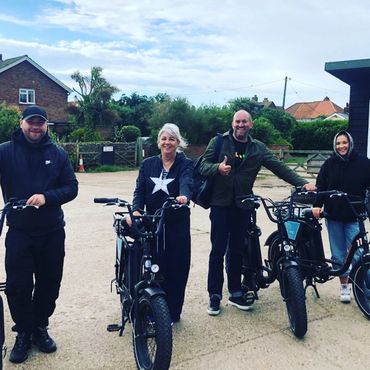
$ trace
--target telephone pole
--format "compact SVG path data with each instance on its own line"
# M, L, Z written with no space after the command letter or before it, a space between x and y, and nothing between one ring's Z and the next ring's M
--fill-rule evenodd
M283 98L282 107L284 111L285 108L285 100L286 96L287 82L288 78L286 75L285 80L284 87Z

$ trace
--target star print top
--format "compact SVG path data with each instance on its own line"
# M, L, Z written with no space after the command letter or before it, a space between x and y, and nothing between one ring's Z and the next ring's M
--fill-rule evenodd
M133 199L133 210L145 210L151 214L162 206L167 197L176 197L180 195L185 196L190 200L192 195L193 177L193 161L185 156L184 153L177 153L175 160L169 171L166 174L163 170L163 163L160 155L147 158L142 163L136 183Z

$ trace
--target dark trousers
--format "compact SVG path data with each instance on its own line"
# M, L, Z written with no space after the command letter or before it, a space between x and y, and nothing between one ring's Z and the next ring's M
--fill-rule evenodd
M160 273L164 276L164 281L160 284L166 294L166 300L168 305L172 320L177 321L180 317L184 301L185 293L190 267L191 251L190 228L190 217L185 217L175 222L167 222L165 223L163 232L154 245L155 250L156 260L160 268Z
M215 294L222 298L222 291L224 280L224 257L227 252L227 266L226 270L228 279L228 289L230 294L234 296L241 295L241 279L242 253L246 231L250 223L250 219L251 215L250 211L240 209L233 206L229 207L219 207L215 206L211 208L210 216L211 224L211 242L212 246L209 258L208 283L208 291L210 296Z
M44 327L48 325L48 319L53 313L55 309L55 302L58 297L62 276L65 251L64 247L65 241L65 232L63 228L48 234L40 236L32 236L11 228L7 233L5 242L6 248L5 264L7 276L6 287L5 293L6 293L9 307L12 318L15 323L15 330L19 332L21 331L32 332L34 328L40 326Z

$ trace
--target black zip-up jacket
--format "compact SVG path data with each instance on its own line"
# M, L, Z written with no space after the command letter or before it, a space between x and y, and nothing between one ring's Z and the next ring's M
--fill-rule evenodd
M350 195L350 198L354 200L361 198L365 199L366 188L370 187L370 160L366 157L360 156L354 149L349 156L348 159L344 160L335 154L328 158L321 167L316 182L316 186L319 191L328 190L338 190L343 191ZM346 222L353 222L357 219L345 201L337 197L329 198L328 197L322 198L318 198L313 205L320 208L324 204L324 209L328 214L328 218L339 221Z
M167 176L168 183L164 184L163 189L155 190L155 180L159 185L163 166L162 160L160 155L147 158L142 162L136 184L133 200L133 209L136 210L146 210L149 214L153 214L157 209L161 208L167 197L176 197L180 195L184 195L190 200L192 195L193 179L193 161L185 156L184 153L176 153L176 158ZM186 213L187 208L183 208L173 213L177 215ZM164 189L167 189L168 195Z
M38 144L29 143L24 136L22 130L18 129L12 136L11 141L0 144L0 178L4 202L7 202L10 198L27 199L34 194L43 194L47 203L38 209L28 208L22 211L12 211L8 213L7 222L9 226L34 235L41 235L64 227L64 217L61 205L74 199L78 192L78 183L67 154L65 150L53 143L47 133Z

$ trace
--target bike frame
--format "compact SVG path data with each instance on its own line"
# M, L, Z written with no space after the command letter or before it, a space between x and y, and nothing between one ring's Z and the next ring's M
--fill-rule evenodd
M293 214L294 210L294 193L291 198L291 215L290 219L311 229L313 234L316 234L315 242L305 251L304 258L298 258L299 263L305 274L319 282L326 282L330 277L341 276L349 269L353 261L353 257L359 249L363 249L361 261L365 259L370 261L369 244L367 233L364 222L367 217L366 212L357 212L353 205L363 202L355 202L351 201L346 193L338 191L324 191L314 193L318 195L334 197L340 197L346 201L356 218L359 226L359 232L352 242L351 246L343 265L339 264L333 260L325 258L325 254L321 237L321 232L322 228L318 220L313 217L310 209L306 209L298 220ZM296 196L306 195L313 192L306 192L298 191ZM300 247L299 240L297 240L296 247L299 256ZM328 215L324 212L322 216L325 217ZM311 282L307 285L313 285Z

